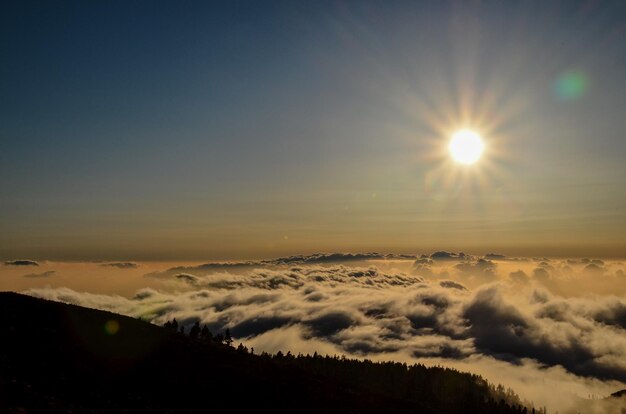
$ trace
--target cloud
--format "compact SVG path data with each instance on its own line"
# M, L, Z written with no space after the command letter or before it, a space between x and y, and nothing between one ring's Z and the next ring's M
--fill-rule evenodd
M138 264L131 262L113 262L109 263L104 263L99 266L108 267L114 267L120 269L132 269L137 268L140 266Z
M165 271L153 272L145 275L148 277L161 278L166 278L174 273L193 272L202 272L227 271L231 272L239 270L247 270L253 267L261 267L265 265L262 261L247 261L243 262L223 262L207 263L195 266L179 266L171 268Z
M303 321L304 325L310 328L315 336L320 337L328 337L337 333L342 330L349 328L357 323L350 312L333 311L312 318L308 320Z
M413 269L419 274L425 276L432 276L436 273L433 271L434 261L429 258L421 258L416 260L413 264Z
M476 272L483 273L495 274L496 265L493 261L485 259L480 258L473 262L471 261L465 261L458 264L455 267L462 272L471 274Z
M304 265L313 265L349 263L363 262L371 260L412 260L417 257L410 255L384 254L376 253L317 253L309 255L298 255L268 260L252 261L228 262L212 262L194 266L179 266L163 271L146 274L147 277L160 278L166 278L175 273L183 273L206 274L209 272L221 271L232 272L246 272L253 268L281 267L285 266Z
M462 290L467 290L467 288L463 285L457 282L449 280L443 280L445 281L440 281L439 284L441 287Z
M533 277L541 282L545 283L546 282L550 279L550 272L543 267L538 267L533 270Z
M605 272L606 270L603 265L604 264L588 263L584 268L585 271L597 274L601 274Z
M51 271L47 271L39 273L34 273L26 274L22 277L29 278L44 278L52 276L57 272L53 270L49 270Z
M395 296L395 303L390 302L391 298L379 292L373 297L359 290L338 292L333 287L326 294L326 301L331 307L319 306L319 302L309 302L302 298L312 294L303 294L288 286L274 287L275 295L250 291L222 294L205 290L174 296L151 290L140 292L119 309L121 298L115 298L104 307L143 317L149 316L157 323L175 317L184 324L199 320L219 330L231 327L235 336L248 337L286 326L299 325L304 339L313 337L333 343L348 353L366 349L376 353L404 348L414 355L449 357L459 354L451 350L461 348L515 363L524 358L531 358L548 365L561 365L576 374L626 381L626 364L618 361L626 356L623 334L625 304L617 299L603 306L559 307L559 301L551 297L544 303L534 304L535 308L523 310L505 300L500 287L494 286L472 294L471 299L448 294L451 288L440 290L432 284L413 296ZM102 296L65 291L34 289L30 294L95 307L102 307L107 298ZM437 339L439 351L425 351L417 344L429 335ZM362 326L368 327L369 336L351 337ZM604 345L599 346L600 337L604 338ZM460 347L457 341L469 341ZM329 311L340 304L342 309ZM573 318L565 315L578 315Z
M388 261L296 264L254 266L232 272L224 270L161 273L142 280L153 284L128 297L78 292L67 288L37 288L26 291L32 295L117 312L161 324L174 318L187 327L197 321L208 326L215 333L230 329L234 337L259 351L328 352L379 360L432 361L483 370L500 382L509 381L540 402L555 398L543 392L540 378L548 378L581 397L587 396L584 386L606 395L626 386L626 299L611 294L568 297L554 293L553 287L564 288L596 283L598 279L584 271L585 264L578 265L577 271L566 271L569 262L558 260L496 263L491 260L464 255L460 263L450 259L438 262L430 257L407 260L403 267ZM414 262L437 270L429 277L417 269ZM571 398L558 399L559 407L566 407ZM604 263L604 269L622 268L612 263ZM509 378L499 378L503 371L509 373ZM620 279L607 274L615 284Z
M599 259L594 259L585 258L581 259L567 259L566 262L571 265L586 265L591 264L599 266L604 266L605 262L604 261Z
M485 259L492 260L504 260L508 258L504 255L495 253L487 253L484 257Z
M470 334L481 352L501 359L515 361L521 358L531 358L547 365L559 365L576 374L598 378L626 381L626 332L622 326L624 315L624 301L618 298L572 299L568 301L545 293L539 302L515 305L507 301L500 289L492 287L478 292L464 311L464 315L470 323Z
M434 260L463 260L468 257L463 253L462 252L457 254L455 253L444 251L438 251L431 254L430 258Z
M197 286L199 282L199 278L194 275L185 273L182 273L174 275L174 279L175 278L189 284L193 286Z
M549 367L528 359L521 360L516 364L512 364L486 356L474 354L460 359L449 359L431 358L427 364L444 364L463 371L471 371L511 388L528 400L533 401L535 406L547 406L549 413L578 414L622 414L622 409L626 409L626 400L616 401L608 401L602 398L607 396L621 388L624 384L613 381L601 381L593 378L576 376L568 372L560 366ZM594 396L596 400L589 400L590 395Z
M177 274L169 281L190 288L187 292L169 293L152 289L141 290L131 299L84 294L69 290L35 289L28 292L37 296L111 310L146 318L160 324L175 317L184 324L199 320L218 330L230 328L235 336L249 338L271 330L291 326L300 328L303 338L314 338L334 344L346 353L386 352L401 350L413 355L449 357L462 354L477 353L516 363L527 357L547 365L561 365L574 374L626 381L626 304L619 298L565 300L546 291L532 288L522 302L518 291L513 297L504 285L498 283L473 291L454 280L431 281L401 273L386 273L374 267L319 266L310 265L278 270L268 269L253 269L245 276L220 273L204 276ZM493 272L492 263L483 259L461 263L462 272ZM422 344L426 337L438 345L425 351Z
M408 255L382 254L378 253L317 253L319 254L307 255L292 256L285 258L281 258L266 262L277 265L282 264L311 264L334 263L342 263L354 261L380 260L389 259L414 259L416 256Z
M225 289L229 290L246 287L271 290L287 287L294 289L298 289L310 284L331 285L343 284L373 287L404 286L420 285L425 279L401 272L395 273L386 273L372 267L349 267L342 265L323 266L317 265L308 265L301 267L291 267L278 269L264 268L249 269L244 278L240 274L222 273L214 273L202 276L186 273L173 274L167 273L153 273L145 276L165 281L178 279L187 283L191 282L199 287L211 289Z
M284 316L256 316L244 320L236 324L231 328L231 332L234 337L240 338L253 337L269 331L287 326L294 322L292 318Z
M527 274L522 270L516 270L518 271L511 272L509 275L510 279L515 282L525 284L529 283L529 278Z
M470 281L475 285L488 283L497 280L497 265L493 261L481 258L475 259L469 259L462 261L454 266L455 270L465 277L469 281Z
M3 263L7 266L39 266L39 262L32 260L12 260L10 261L6 261Z
M616 297L607 297L600 302L591 303L587 302L581 302L577 300L571 301L571 305L576 307L575 312L583 314L597 322L607 325L614 326L624 329L626 329L626 305L625 301ZM567 306L564 305L560 307L567 313ZM567 302L561 301L562 305Z

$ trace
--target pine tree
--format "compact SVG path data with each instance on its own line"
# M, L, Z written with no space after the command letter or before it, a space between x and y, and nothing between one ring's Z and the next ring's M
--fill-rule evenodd
M190 330L189 335L189 337L193 339L197 339L201 331L200 324L199 326L199 321L196 321L195 323Z
M207 341L211 341L213 338L213 336L206 324L205 324L202 329L200 335L201 339Z
M229 328L226 328L224 336L224 342L227 346L231 346L233 342L233 337L232 339L231 334Z

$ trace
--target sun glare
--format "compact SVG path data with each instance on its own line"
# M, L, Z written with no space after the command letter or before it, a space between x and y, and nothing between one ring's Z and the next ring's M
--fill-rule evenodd
M455 132L450 141L449 148L450 153L454 160L460 163L469 165L475 163L481 156L484 149L484 145L479 134L470 130L462 130Z

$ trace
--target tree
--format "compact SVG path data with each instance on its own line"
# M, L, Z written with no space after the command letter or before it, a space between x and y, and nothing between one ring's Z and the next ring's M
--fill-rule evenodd
M201 331L200 324L199 326L199 321L196 321L195 323L190 330L189 334L190 338L195 339L197 339L198 338Z
M178 323L175 318L171 321L167 321L163 326L165 328L169 330L171 330L175 332L178 331Z
M224 336L224 342L227 346L231 346L233 342L233 337L232 339L231 334L229 328L226 328Z
M212 340L213 338L213 336L206 324L205 324L202 329L200 335L201 339L208 342Z

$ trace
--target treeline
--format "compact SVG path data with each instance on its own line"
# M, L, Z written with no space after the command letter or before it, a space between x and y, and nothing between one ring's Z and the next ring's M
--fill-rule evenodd
M262 353L260 358L269 358L280 363L293 364L311 373L338 381L352 383L364 388L400 399L418 402L428 402L440 413L477 412L488 414L493 413L512 413L516 414L545 413L544 409L535 411L528 402L524 402L510 389L506 389L500 385L495 387L480 376L442 367L427 367L421 364L410 364L395 362L374 362L370 360L349 359L344 356L321 356L316 353L312 355L293 355L288 351L286 355L279 351L273 355Z
M280 351L275 354L263 353L254 356L260 363L264 361L281 365L293 367L319 378L352 385L380 394L426 406L431 411L442 413L527 414L547 414L547 408L534 408L530 402L521 400L512 389L505 389L502 385L494 386L480 376L440 366L428 367L422 364L409 364L397 362L374 362L370 360L351 359L344 356L318 355L284 353ZM233 341L229 330L213 335L205 324L202 328L197 321L187 332L175 319L163 325L168 329L184 334L195 340L232 347ZM249 349L240 343L236 349L240 354L254 355L254 348Z
M201 328L198 321L190 328L188 333L185 330L184 325L180 325L175 318L173 320L165 323L163 327L169 330L182 334L186 334L193 339L199 339L211 343L222 343L228 346L232 346L233 340L229 329L227 328L223 334L219 333L214 336L207 326L205 325Z

